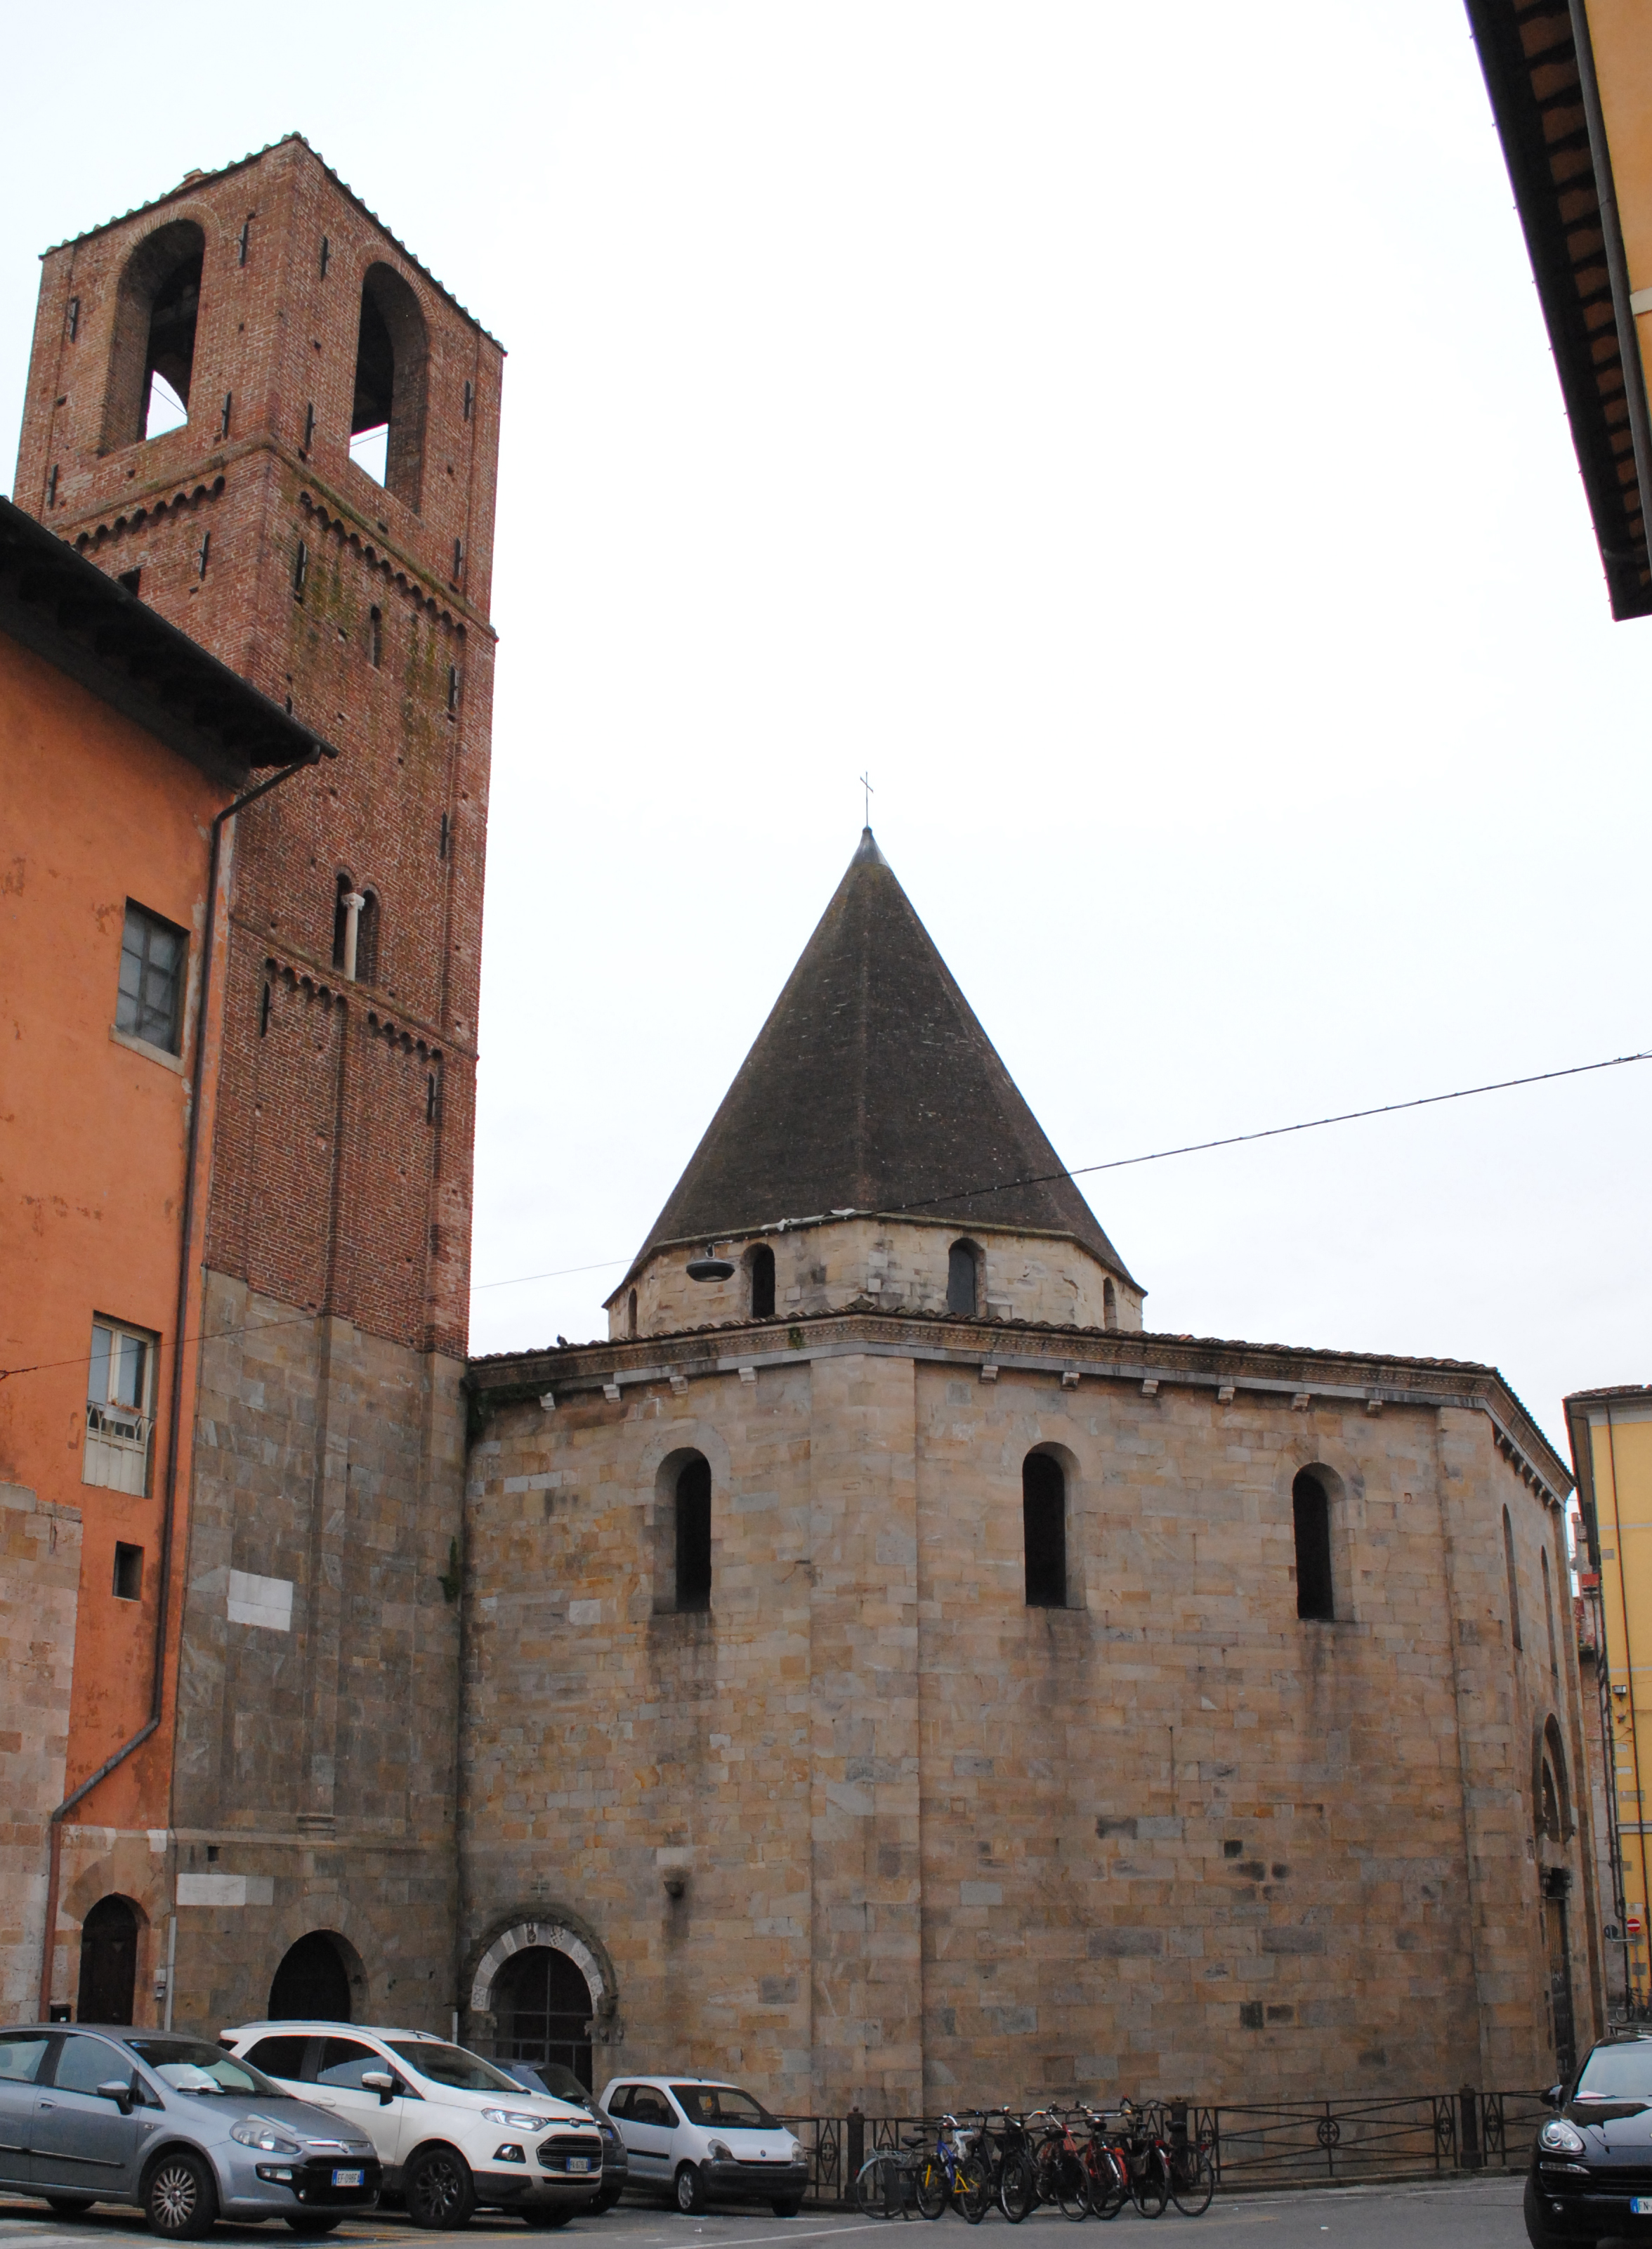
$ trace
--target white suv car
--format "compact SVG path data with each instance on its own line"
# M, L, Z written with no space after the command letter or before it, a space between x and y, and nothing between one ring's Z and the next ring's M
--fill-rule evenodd
M605 2089L600 2103L621 2134L627 2151L630 2184L669 2193L685 2215L702 2211L712 2197L768 2201L778 2217L797 2215L809 2181L805 2149L792 2133L747 2093L724 2081L692 2077L615 2078Z
M383 2166L385 2191L400 2195L414 2224L428 2228L462 2228L479 2204L512 2210L533 2226L556 2227L597 2200L601 2186L603 2140L590 2116L551 2096L531 2095L490 2061L426 2033L325 2021L254 2023L221 2032L219 2043L314 2108L328 2110L373 2141Z

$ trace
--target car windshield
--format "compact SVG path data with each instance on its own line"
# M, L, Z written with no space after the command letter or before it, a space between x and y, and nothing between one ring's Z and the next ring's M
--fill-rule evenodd
M124 2042L168 2086L179 2091L197 2094L282 2097L281 2088L244 2061L207 2042L180 2036L134 2036Z
M672 2085L671 2091L690 2123L703 2126L723 2125L735 2129L777 2129L777 2121L748 2094L730 2086Z
M504 2092L521 2097L523 2089L515 2080L482 2058L464 2049L441 2042L386 2040L391 2050L417 2074L443 2087L476 2092Z
M1652 2100L1652 2040L1637 2040L1596 2047L1585 2063L1574 2095L1577 2100Z
M564 2066L547 2061L533 2064L529 2074L549 2095L562 2101L588 2108L592 2106L593 2095L572 2071Z

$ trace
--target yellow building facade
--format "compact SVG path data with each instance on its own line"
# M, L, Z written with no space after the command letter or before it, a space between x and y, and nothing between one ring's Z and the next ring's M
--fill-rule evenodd
M1601 1815L1596 1826L1606 1846L1600 1862L1607 1987L1614 2010L1638 2016L1652 2008L1652 1961L1647 1932L1649 1805L1652 1804L1652 1386L1627 1386L1575 1393L1565 1401L1584 1530L1579 1556L1584 1640L1594 1643L1602 1715L1594 1779Z

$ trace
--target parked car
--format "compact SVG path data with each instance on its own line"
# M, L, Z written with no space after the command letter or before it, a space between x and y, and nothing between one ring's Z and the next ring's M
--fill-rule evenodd
M1652 2237L1652 2034L1614 2037L1592 2047L1573 2080L1552 2087L1545 2099L1555 2112L1539 2129L1524 2197L1525 2222L1532 2249L1557 2249L1559 2244L1592 2243L1608 2236Z
M531 2096L491 2062L426 2032L332 2022L257 2022L222 2032L221 2043L287 2089L371 2136L383 2166L385 2191L398 2195L414 2224L434 2230L463 2228L479 2205L511 2211L534 2227L557 2227L594 2204L601 2192L603 2142L593 2118L561 2100Z
M797 2215L808 2184L807 2162L801 2143L750 2094L720 2080L669 2077L625 2077L610 2080L600 2104L619 2129L625 2145L632 2184L659 2188L687 2215L701 2211L712 2198L767 2201L780 2218Z
M573 2072L559 2064L502 2061L497 2065L528 2091L545 2094L581 2109L592 2117L603 2138L602 2190L593 2207L597 2213L604 2212L617 2204L628 2181L628 2168L625 2146L618 2130L597 2105L594 2094L584 2086Z
M373 2210L379 2198L382 2169L372 2137L289 2092L223 2050L188 2036L119 2026L34 2025L0 2030L0 2186L44 2198L59 2216L79 2216L100 2202L137 2204L154 2233L177 2240L203 2236L219 2218L256 2221L279 2218L305 2234L330 2232L346 2215Z

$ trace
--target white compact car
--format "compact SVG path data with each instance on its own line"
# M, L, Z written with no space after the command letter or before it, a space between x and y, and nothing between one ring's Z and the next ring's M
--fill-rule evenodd
M399 2194L413 2223L427 2228L462 2228L479 2205L513 2211L531 2226L556 2227L595 2202L601 2190L603 2142L591 2117L551 2096L531 2095L490 2061L427 2033L332 2022L257 2022L222 2032L219 2043L315 2108L328 2110L373 2141L383 2167L385 2192Z
M684 2214L698 2213L712 2197L768 2201L778 2217L797 2215L808 2184L807 2159L799 2141L748 2093L722 2080L665 2076L613 2079L600 2102L625 2141L630 2185L656 2188L671 2197Z

